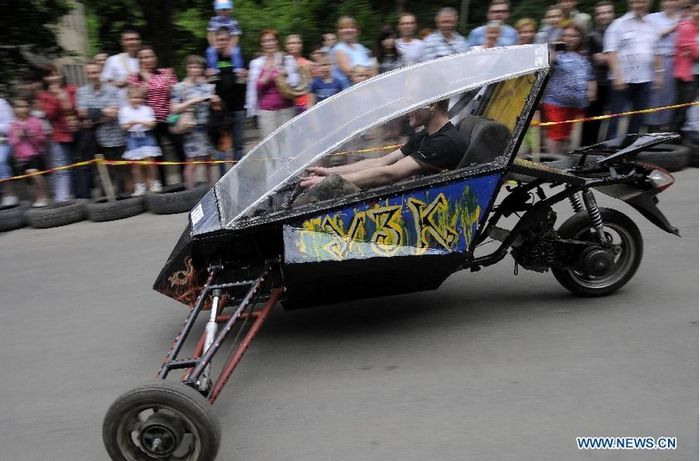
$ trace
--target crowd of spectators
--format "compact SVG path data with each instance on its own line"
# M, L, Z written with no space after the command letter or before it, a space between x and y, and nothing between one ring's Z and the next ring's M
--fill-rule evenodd
M471 50L536 43L550 44L552 73L540 106L546 122L695 101L698 95L698 4L679 0L662 0L660 12L650 13L650 0L629 0L626 12L616 11L613 2L600 0L590 13L578 11L576 0L562 0L546 9L542 18L523 18L509 26L509 0L491 0L485 23L463 36L457 30L458 12L450 7L437 9L433 29L419 29L415 14L401 13L396 24L386 25L377 32L373 51L359 42L360 26L350 15L338 18L336 31L324 34L306 57L300 35L289 35L282 40L274 29L245 32L258 34L260 48L257 56L243 56L238 40L243 32L232 14L232 0L215 0L215 13L207 27L208 46L201 56L188 56L183 66L186 74L180 82L173 69L158 67L157 50L141 43L139 32L126 28L121 34L122 53L109 56L100 52L84 66L87 84L79 88L67 84L58 67L45 66L40 79L27 78L19 84L13 97L0 100L0 179L91 159L99 153L109 160L145 160L167 155L176 160L223 158L240 160L244 154L246 117L256 117L262 138L310 107L374 75L419 62ZM52 173L49 182L42 176L32 176L35 206L89 196L100 181L90 166ZM111 180L117 193L137 195L160 191L165 181L164 169L140 164L109 168ZM627 132L670 130L681 131L686 123L686 109L631 117ZM571 135L571 125L563 124L545 129L545 146L549 152L564 153ZM607 124L607 133L600 133L600 122L585 122L581 142L588 144L620 135L616 117ZM2 206L18 202L11 182L3 183ZM189 164L180 171L187 187L193 187L197 171ZM209 167L203 166L208 182L215 178Z

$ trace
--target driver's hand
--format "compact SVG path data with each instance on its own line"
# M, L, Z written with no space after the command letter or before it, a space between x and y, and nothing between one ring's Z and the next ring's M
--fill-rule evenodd
M310 167L306 170L310 176L327 176L331 174L331 173L328 168L324 167Z
M317 176L313 175L315 176L310 176L302 177L300 182L300 186L303 188L307 189L312 187L316 185L325 179L325 176Z

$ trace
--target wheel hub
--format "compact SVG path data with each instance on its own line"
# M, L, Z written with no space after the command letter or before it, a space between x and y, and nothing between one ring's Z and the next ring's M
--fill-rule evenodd
M581 260L581 265L584 272L592 276L599 277L608 274L614 264L614 257L610 252L600 248L588 248L583 254Z
M139 439L141 447L149 456L160 458L167 457L173 453L181 443L184 432L183 424L176 418L171 416L158 413L153 413L144 423L139 435Z

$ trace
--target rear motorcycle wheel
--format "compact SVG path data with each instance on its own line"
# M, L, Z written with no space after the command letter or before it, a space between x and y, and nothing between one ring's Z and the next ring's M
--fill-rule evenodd
M220 428L208 402L195 390L183 384L159 380L155 382L144 384L122 395L110 406L103 423L103 441L110 458L115 461L212 461L216 456L220 441Z
M612 243L613 255L612 262L603 274L595 274L587 273L583 270L563 269L552 269L553 275L562 286L578 296L593 297L609 295L623 286L632 278L640 265L643 253L643 242L641 234L635 223L624 214L616 210L607 208L600 208L606 238ZM565 221L558 231L559 238L598 242L598 235L593 228L592 220L587 212L580 212Z

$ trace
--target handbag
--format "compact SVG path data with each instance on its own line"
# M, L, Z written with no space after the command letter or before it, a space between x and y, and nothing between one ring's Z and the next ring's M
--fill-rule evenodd
M275 80L277 88L283 98L293 100L308 93L309 91L309 85L311 81L311 74L309 68L306 66L299 66L295 63L297 74L299 78L297 83L295 86L290 84L286 70L279 73Z

